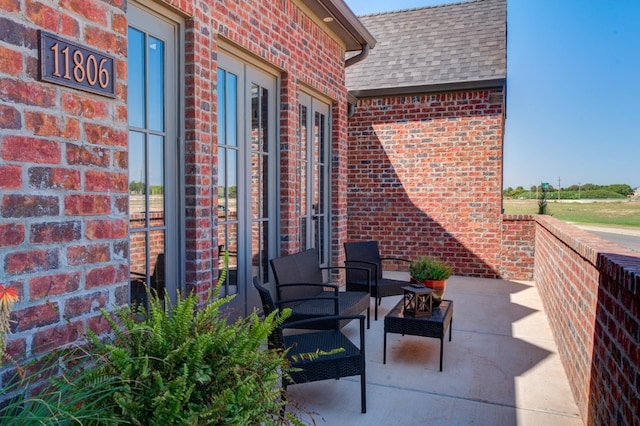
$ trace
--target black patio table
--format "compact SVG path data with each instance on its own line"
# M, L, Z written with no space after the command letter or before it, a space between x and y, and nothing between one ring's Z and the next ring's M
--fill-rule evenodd
M384 323L384 347L383 364L386 364L386 351L387 333L394 333L436 338L440 338L440 371L442 371L443 361L443 340L449 328L449 341L451 341L451 329L453 314L453 301L449 300L443 300L439 306L432 308L431 315L415 317L404 313L404 300L400 300L392 310L385 316Z

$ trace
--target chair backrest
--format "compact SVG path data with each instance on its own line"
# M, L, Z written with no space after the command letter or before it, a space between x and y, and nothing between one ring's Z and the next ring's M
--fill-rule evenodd
M374 263L378 265L377 270L377 274L378 278L382 278L382 265L381 258L377 241L365 241L361 242L344 242L345 256L346 260L349 262L347 266L363 268L367 268L371 270L371 276L374 277L376 272L369 264L363 263L355 263L358 261L362 261ZM354 270L347 270L347 281L363 281L367 279L366 272Z
M258 290L262 304L263 310L265 317L272 313L272 312L276 310L276 307L272 297L268 289L259 283L258 277L253 277L253 281L254 287ZM284 348L284 339L282 330L279 326L269 337L269 349L278 348Z
M301 252L272 259L270 262L276 281L276 286L278 294L278 300L289 299L294 299L304 297L311 297L322 292L322 287L303 286L297 287L279 287L284 284L324 284L323 274L319 264L319 258L316 250L313 248Z
M160 252L157 256L156 261L153 272L151 278L151 287L158 293L159 297L164 298L165 286L165 254Z

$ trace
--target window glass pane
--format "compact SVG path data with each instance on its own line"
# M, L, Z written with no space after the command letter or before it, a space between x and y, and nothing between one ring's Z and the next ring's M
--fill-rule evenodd
M145 37L143 33L133 28L129 27L128 32L128 57L127 61L128 71L128 98L127 102L128 106L129 122L129 126L142 128L145 127L145 117L146 113L145 108L145 50Z
M149 36L148 41L149 72L148 75L148 128L157 131L164 131L164 88L163 84L164 80L164 43L159 39Z
M164 137L156 135L149 135L149 204L150 220L154 220L155 226L162 226L164 222Z
M146 212L147 212L146 203L146 175L145 138L144 134L130 130L129 135L129 157L128 161L129 167L129 206L130 228L140 228L145 226Z

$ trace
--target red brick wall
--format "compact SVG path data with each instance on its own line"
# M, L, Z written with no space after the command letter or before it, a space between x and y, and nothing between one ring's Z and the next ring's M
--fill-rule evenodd
M9 0L0 2L0 205L0 284L14 286L21 296L13 315L14 333L10 336L8 352L18 359L38 354L58 345L76 340L86 325L102 331L99 309L129 302L129 254L127 164L127 21L125 0ZM346 90L344 86L344 47L291 0L230 1L212 0L198 1L168 0L171 9L185 16L184 122L186 287L204 296L217 277L217 217L214 203L217 174L216 61L220 38L281 72L279 97L281 178L281 239L284 251L297 251L298 220L294 220L295 168L298 93L303 85L333 100L333 152L336 159L346 158ZM37 80L37 30L43 29L116 56L117 98L111 99ZM345 236L346 198L343 194L334 200L334 247L336 255ZM335 162L333 181L344 194L345 163Z
M127 133L126 84L126 18L124 1L72 1L0 0L0 178L0 283L18 289L20 299L12 315L12 331L7 352L17 359L44 353L52 348L76 340L87 326L99 332L103 329L99 308L128 303ZM38 81L38 29L43 29L112 55L116 58L117 80L115 100L109 98Z
M533 280L534 259L535 245L535 222L532 215L504 215L502 226L502 241L500 259L501 263L500 268L500 274L503 279L520 280Z
M597 426L606 424L627 425L639 425L640 419L640 258L636 252L628 250L548 216L536 216L536 239L535 278L573 394L585 424Z
M503 115L503 103L490 103L491 94L501 94L500 90L475 91L359 100L355 114L349 120L348 205L348 240L379 240L383 255L410 258L429 253L453 263L457 275L498 277L500 270L502 219L501 210Z

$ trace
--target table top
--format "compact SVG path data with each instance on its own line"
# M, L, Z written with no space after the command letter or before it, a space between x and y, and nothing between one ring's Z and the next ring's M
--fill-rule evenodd
M405 318L404 311L404 300L400 300L396 305L384 318L393 318L409 320L433 322L443 322L447 316L450 309L452 309L453 301L449 300L442 300L441 304L437 307L433 307L432 310L431 315L416 317L412 315L407 315Z
M412 286L408 286L402 287L403 290L410 293L421 294L425 294L432 293L434 290L432 288L424 287L423 285L417 286L416 286L410 285Z

